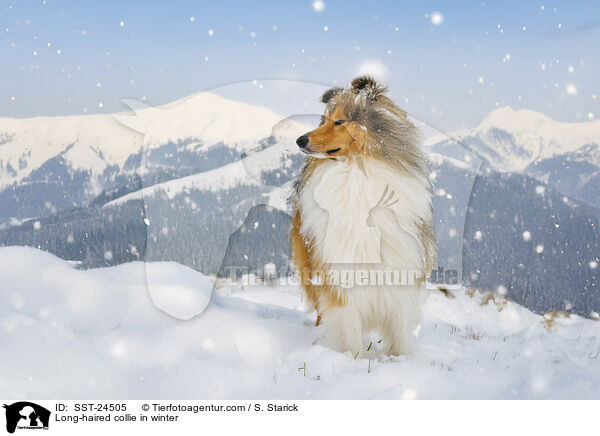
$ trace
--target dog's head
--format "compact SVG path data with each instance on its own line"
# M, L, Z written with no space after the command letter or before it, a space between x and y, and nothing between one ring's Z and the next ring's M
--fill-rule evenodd
M401 110L385 95L387 88L378 84L375 80L367 76L363 76L353 80L349 89L333 88L323 94L321 101L327 105L319 127L299 137L296 142L303 152L316 157L327 158L334 158L347 157L367 152L375 147L382 146L387 138L398 138L398 132L403 131L407 127L414 130L414 126L408 120L405 112Z

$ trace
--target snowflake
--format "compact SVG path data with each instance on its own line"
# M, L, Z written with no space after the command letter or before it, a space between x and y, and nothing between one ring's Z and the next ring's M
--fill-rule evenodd
M322 12L325 8L325 3L321 0L316 0L312 3L312 7L315 12Z
M430 16L430 21L432 25L437 26L441 25L444 19L444 17L442 13L438 12L433 12Z

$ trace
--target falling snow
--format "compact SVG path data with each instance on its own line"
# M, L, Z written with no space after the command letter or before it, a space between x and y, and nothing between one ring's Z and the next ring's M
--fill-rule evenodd
M315 12L323 12L325 9L325 3L321 0L316 0L312 3L312 7Z
M437 26L441 25L443 23L444 19L444 17L442 13L438 12L433 12L430 16L430 21L432 25Z

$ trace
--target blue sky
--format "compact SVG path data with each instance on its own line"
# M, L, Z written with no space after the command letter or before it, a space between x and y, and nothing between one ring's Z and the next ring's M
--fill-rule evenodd
M443 1L425 2L363 1L359 2L323 0L324 8L315 7L313 1L198 2L106 1L2 1L0 9L0 115L13 117L112 112L125 109L120 100L126 98L144 99L149 105L164 104L190 94L241 81L276 79L296 80L327 85L346 83L363 70L371 71L389 85L391 95L406 111L443 131L474 125L494 108L505 105L536 110L563 121L584 121L600 117L599 87L600 67L600 1L503 1L493 2Z

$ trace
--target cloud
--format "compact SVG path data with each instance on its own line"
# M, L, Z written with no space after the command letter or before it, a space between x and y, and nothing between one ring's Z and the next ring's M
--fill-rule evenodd
M358 66L357 71L357 75L362 75L367 74L372 76L377 79L384 80L387 78L389 72L387 66L382 62L378 60L365 60Z

